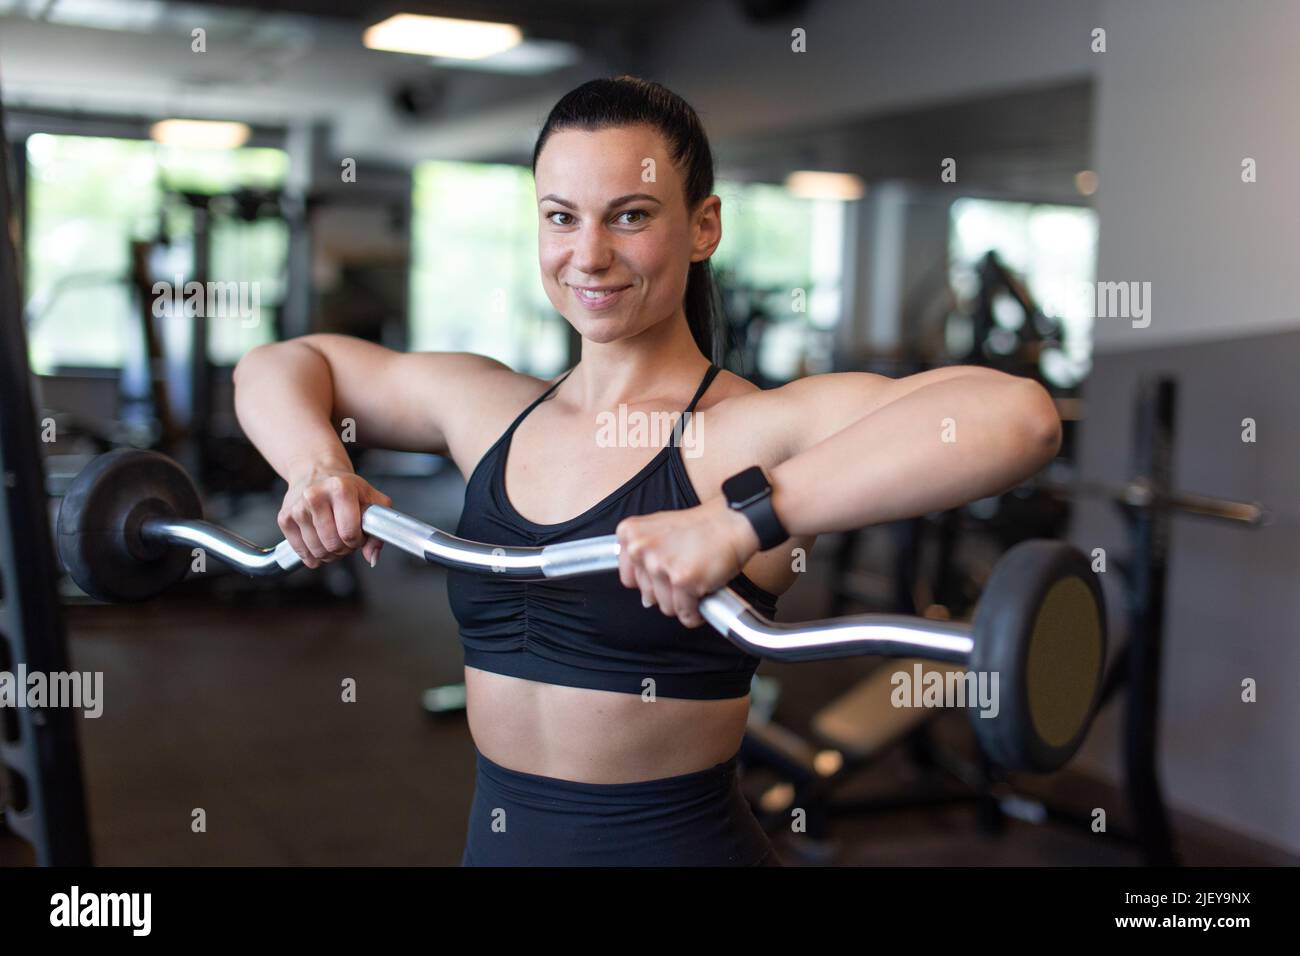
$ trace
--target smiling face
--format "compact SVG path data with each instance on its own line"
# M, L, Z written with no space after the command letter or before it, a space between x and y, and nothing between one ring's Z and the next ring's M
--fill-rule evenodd
M564 130L551 134L537 160L535 177L539 208L539 259L543 283L551 303L585 339L604 344L638 334L659 322L681 316L689 264L710 257L721 238L718 197L708 196L695 210L687 210L682 174L673 164L661 135L650 126L637 125L593 131Z

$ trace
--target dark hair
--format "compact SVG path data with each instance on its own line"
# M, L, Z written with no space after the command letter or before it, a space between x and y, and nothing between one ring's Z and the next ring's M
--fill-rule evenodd
M551 134L568 128L589 131L640 124L650 125L664 137L673 164L683 172L685 201L689 210L714 191L713 159L708 140L697 114L683 98L657 83L625 75L590 81L565 94L551 110L536 140L531 167L536 171L538 157ZM688 324L698 348L717 365L723 360L723 331L720 319L720 306L709 260L704 260L690 264L683 304Z

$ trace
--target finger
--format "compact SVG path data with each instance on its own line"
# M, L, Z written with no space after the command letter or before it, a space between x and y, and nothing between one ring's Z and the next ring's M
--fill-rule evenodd
M698 599L685 588L675 588L673 594L675 613L681 623L688 627L697 627L703 622L698 612Z
M305 564L311 558L311 554L299 531L298 525L290 512L286 511L277 516L277 523L294 551ZM314 564L309 564L308 567L314 567Z
M310 512L306 510L305 505L299 504L295 510L294 517L298 535L306 552L301 555L305 565L310 568L317 568L322 562L322 555L328 554L322 546L316 533L311 519Z
M304 498L310 511L315 531L324 552L320 556L322 560L330 560L334 557L341 557L348 552L339 535L334 522L334 515L330 494L322 489L318 490L313 488L304 493Z
M342 545L347 550L352 550L362 545L365 537L361 529L361 513L356 494L341 482L331 487L330 494L333 513L333 522Z
M371 535L365 535L365 543L362 549L363 558L373 567L376 565L384 545L382 540ZM366 499L367 507L371 504L377 504L387 508L392 506L392 498L372 486L367 486ZM364 536L364 509L362 509L360 523L361 532Z
M639 586L632 562L627 552L626 548L620 547L618 562L619 579L623 586L631 588Z
M655 607L655 594L652 582L648 573L638 567L634 567L634 573L636 582L636 586L640 589L643 607L650 608Z
M651 576L652 582L655 594L655 603L663 614L668 617L674 616L674 603L673 590L670 580L666 575L660 574Z
M294 514L303 542L316 564L310 565L312 567L332 559L332 556L322 543L318 534L313 516L309 506L305 500L300 500L295 507Z
M630 532L632 526L631 519L624 518L615 528L615 537L619 545L619 557L618 561L620 581L626 587L639 586L638 562L635 555L637 549Z

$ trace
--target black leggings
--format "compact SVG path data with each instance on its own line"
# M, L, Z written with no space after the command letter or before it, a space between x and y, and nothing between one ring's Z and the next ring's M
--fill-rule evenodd
M478 752L475 791L470 812L462 866L729 866L782 865L739 788L736 756L707 770L653 780L612 784L581 783L520 772L500 766Z

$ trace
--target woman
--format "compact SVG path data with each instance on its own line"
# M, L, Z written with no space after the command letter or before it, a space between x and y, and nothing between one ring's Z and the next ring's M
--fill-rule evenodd
M1029 381L974 367L944 368L897 380L857 373L819 375L766 391L715 365L717 333L709 261L723 229L708 140L692 107L658 84L622 77L585 83L554 106L534 151L542 280L551 303L582 337L580 361L564 375L545 382L472 354L403 354L347 338L319 334L252 350L235 371L237 415L251 439L288 484L279 526L310 568L360 549L373 566L382 544L362 536L360 512L389 498L353 473L333 423L351 417L364 445L447 454L468 480L459 535L496 544L538 545L616 532L621 544L619 574L535 583L451 572L447 580L465 651L469 727L479 758L463 864L771 865L777 857L736 787L736 757L746 724L749 681L757 663L702 623L698 598L728 584L769 617L816 536L947 508L1003 491L1046 465L1060 446L1059 418L1046 391ZM668 415L679 427L668 439L608 428L623 408L623 422Z

